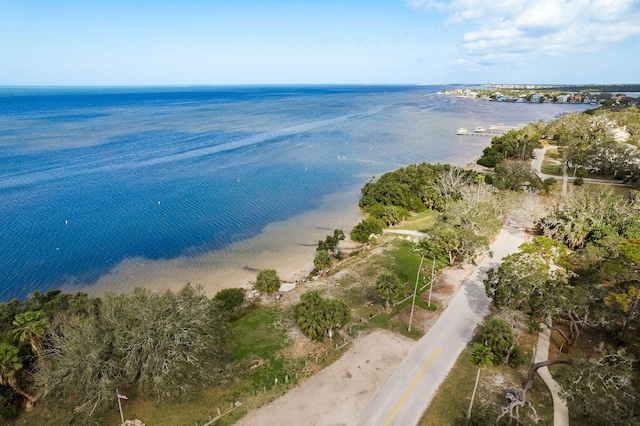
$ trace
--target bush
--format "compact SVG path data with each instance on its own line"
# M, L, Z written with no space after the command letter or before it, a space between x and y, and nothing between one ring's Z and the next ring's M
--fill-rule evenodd
M213 299L217 306L226 312L231 313L241 306L244 301L245 297L245 290L241 288L227 288L229 289L224 289L217 292Z
M300 303L295 307L296 321L302 333L311 338L322 342L326 334L331 338L334 328L342 327L350 321L350 310L347 304L341 300L331 299L324 299L319 290L309 290L302 295L300 299Z
M493 364L498 365L508 363L515 349L515 338L512 327L505 321L501 318L497 317L493 317L487 321L484 325L481 333L479 339L486 347L490 349L493 355Z
M374 234L381 234L383 229L385 228L385 223L378 219L371 217L363 220L357 225L353 228L350 234L351 240L358 242L364 243L368 242L371 235Z
M314 266L318 271L330 268L332 263L332 259L331 256L327 250L321 250L316 253L314 260Z
M265 293L273 293L279 290L281 283L280 279L277 274L275 270L271 269L264 269L259 272L257 278L255 286L258 291Z

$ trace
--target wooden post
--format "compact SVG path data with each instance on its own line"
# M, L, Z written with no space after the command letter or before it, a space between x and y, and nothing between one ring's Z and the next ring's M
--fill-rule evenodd
M122 424L123 426L125 422L124 421L123 413L121 403L121 398L118 389L116 389L116 394L118 402L120 415L121 417Z

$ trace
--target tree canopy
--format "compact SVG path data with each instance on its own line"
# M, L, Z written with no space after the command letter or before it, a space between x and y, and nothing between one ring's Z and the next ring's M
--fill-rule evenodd
M255 285L256 289L261 292L269 294L278 291L281 285L280 279L274 269L264 269L258 273Z
M340 300L323 298L320 290L309 290L300 297L300 303L295 307L296 321L302 332L307 336L313 339L321 341L326 336L332 338L334 328L341 327L348 323L350 319L350 310L346 303Z

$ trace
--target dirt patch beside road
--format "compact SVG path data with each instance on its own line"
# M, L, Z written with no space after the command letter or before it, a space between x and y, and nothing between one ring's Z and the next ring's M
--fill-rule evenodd
M356 423L359 415L375 396L378 390L395 370L397 366L415 344L413 340L385 331L380 330L356 339L353 344L338 361L322 370L298 387L289 391L286 395L259 409L250 413L239 421L237 425L350 425Z

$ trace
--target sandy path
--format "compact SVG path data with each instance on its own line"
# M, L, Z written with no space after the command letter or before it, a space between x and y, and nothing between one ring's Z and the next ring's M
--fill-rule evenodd
M359 415L375 396L378 390L392 374L416 342L407 338L384 331L375 331L357 340L339 360L275 401L255 411L251 412L236 424L241 425L338 425L351 425L356 423Z

